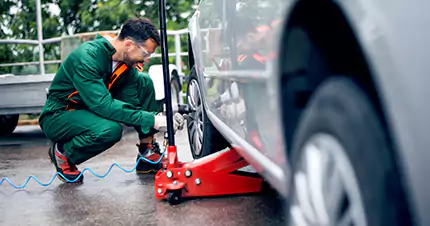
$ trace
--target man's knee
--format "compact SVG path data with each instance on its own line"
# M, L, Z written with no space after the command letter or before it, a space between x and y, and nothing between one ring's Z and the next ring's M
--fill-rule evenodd
M99 132L97 138L99 141L100 142L112 144L112 145L120 141L122 136L122 131L123 133L122 127L119 123L111 121L108 121Z

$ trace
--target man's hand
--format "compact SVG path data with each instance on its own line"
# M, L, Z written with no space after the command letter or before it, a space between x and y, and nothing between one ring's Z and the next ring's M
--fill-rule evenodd
M173 120L174 124L177 124L177 130L182 130L184 128L185 120L184 116L179 113L175 113L173 117Z
M166 116L162 115L155 115L155 119L154 128L159 131L166 132L167 130L167 120ZM175 113L173 117L173 124L174 132L176 132L178 130L182 130L184 126L185 122L185 118L180 114L179 113Z

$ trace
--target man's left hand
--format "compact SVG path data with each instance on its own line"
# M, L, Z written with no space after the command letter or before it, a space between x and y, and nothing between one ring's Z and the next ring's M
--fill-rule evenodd
M184 128L185 120L184 116L179 113L175 113L173 117L174 126L174 130L176 131L178 130L182 130Z
M164 132L168 131L167 130L167 123L166 116L164 115L155 115L155 121L154 128L159 131ZM179 113L175 113L173 116L173 126L174 132L175 134L177 130L181 130L184 128L185 120L184 116L183 116Z

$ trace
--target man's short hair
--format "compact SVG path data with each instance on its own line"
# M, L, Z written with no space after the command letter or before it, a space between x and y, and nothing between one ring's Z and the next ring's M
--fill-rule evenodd
M140 18L133 18L129 19L124 23L118 36L120 40L124 40L126 38L130 38L139 43L143 43L144 42L148 39L152 39L158 45L160 45L160 36L158 31L152 21L147 18L143 17L138 17Z

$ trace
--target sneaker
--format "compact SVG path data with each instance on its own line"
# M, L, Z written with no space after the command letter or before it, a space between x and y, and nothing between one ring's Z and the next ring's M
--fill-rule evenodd
M61 153L58 149L58 145L57 143L53 143L50 148L49 151L49 155L51 162L55 167L57 172L62 174L67 180L66 180L61 176L57 173L57 177L62 181L66 183L78 183L83 181L83 175L79 176L81 172L77 169L76 165L70 163L64 154ZM70 181L74 181L75 182L70 182Z
M160 158L161 154L160 147L159 149L159 144L155 142L151 143L146 145L142 144L137 144L138 150L139 150L136 161L137 163L136 169L136 173L142 174L155 173L162 168L162 163L154 164L147 162L143 159L139 158L143 157L150 160L155 162L156 161Z

